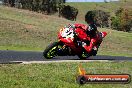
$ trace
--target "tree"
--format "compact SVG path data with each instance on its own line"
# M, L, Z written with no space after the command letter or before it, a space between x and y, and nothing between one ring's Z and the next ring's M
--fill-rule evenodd
M121 8L117 10L115 14L116 14L115 18L114 16L112 20L111 18L112 22L111 25L113 29L121 31L129 32L131 30L132 26L132 11L126 8Z
M106 0L103 1L106 3L108 3L108 1Z

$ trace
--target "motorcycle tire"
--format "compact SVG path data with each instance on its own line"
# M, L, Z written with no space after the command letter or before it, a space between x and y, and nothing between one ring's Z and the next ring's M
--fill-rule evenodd
M84 60L89 57L83 57L82 54L77 56L82 60Z
M78 56L81 60L85 60L90 57L90 55L86 53L85 49L83 53L78 55Z
M43 55L46 59L50 59L54 57L56 55L50 56L48 56L48 54L50 51L51 50L60 43L58 42L54 42L52 43L48 46L46 48L43 53ZM55 53L56 53L56 52L55 51Z

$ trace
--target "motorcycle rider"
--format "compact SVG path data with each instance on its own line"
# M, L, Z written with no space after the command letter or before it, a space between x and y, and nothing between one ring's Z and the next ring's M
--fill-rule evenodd
M78 39L82 41L76 42L80 44L78 45L82 45L83 48L84 46L85 51L86 49L87 55L85 52L86 57L88 54L88 56L90 55L94 55L94 57L97 53L99 47L102 41L102 39L100 33L97 29L97 25L96 27L94 20L94 15L92 14L88 14L91 12L88 12L85 16L85 21L88 25L78 23L66 25L65 28L70 28L74 29L75 32Z
M75 29L76 33L81 32L79 31L80 29L84 31L78 34L79 40L80 38L83 42L82 43L82 45L89 55L90 54L91 54L95 56L96 55L101 42L102 42L101 37L100 39L99 30L98 32L97 27L94 22L94 16L93 15L89 15L89 14L88 12L85 16L85 21L88 25L89 26L82 24L74 24L76 29L76 31ZM99 43L99 44L96 43L100 42Z

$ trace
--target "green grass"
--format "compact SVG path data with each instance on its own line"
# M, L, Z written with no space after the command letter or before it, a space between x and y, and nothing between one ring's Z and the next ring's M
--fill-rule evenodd
M0 67L0 87L3 88L131 88L132 84L132 83L128 84L88 84L81 86L76 83L76 78L79 74L78 69L78 67L80 63L75 63L71 62L73 63L58 63L40 64L1 64ZM87 73L92 74L128 74L132 75L132 70L131 72L132 67L132 63L130 62L94 62L84 63L85 62L81 63L83 68L85 69Z
M39 51L43 49L41 48L29 46L26 46L16 45L10 45L6 46L0 46L0 50L10 50L23 51Z
M4 47L7 46L18 46L33 47L32 51L34 48L40 48L44 49L48 44L54 40L57 40L57 29L61 28L65 23L69 23L69 21L59 18L44 15L30 12L31 11L20 10L12 8L5 7L1 6L0 9L0 39L2 40L0 44L0 46ZM53 20L55 21L52 21Z
M75 21L69 21L65 19L56 17L57 16L52 16L44 15L40 13L31 12L27 10L22 10L14 8L4 7L5 6L0 6L0 46L0 50L23 50L42 51L52 42L57 41L57 33L60 28L69 23L85 23L85 22L81 20ZM109 55L128 56L132 56L132 48L131 44L132 40L132 33L128 33L116 31L108 29L109 30L103 29L98 29L101 31L106 31L109 33L104 40L104 41L101 45L98 54L101 55Z
M132 46L131 48L132 42L132 33L128 33L119 31L109 30L103 29L99 29L102 31L107 31L108 34L102 43L99 49L98 55L99 54L108 55L112 54L110 55L117 56L132 56Z

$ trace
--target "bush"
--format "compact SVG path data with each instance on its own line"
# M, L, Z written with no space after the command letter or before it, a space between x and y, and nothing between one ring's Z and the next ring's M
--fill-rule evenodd
M64 0L4 0L4 5L6 5L19 8L26 9L38 12L46 13L49 14L57 12L57 5L61 3L64 3L66 1Z
M59 14L59 16L61 16L69 20L76 20L76 18L78 14L78 9L75 8L68 5L65 6L64 4L63 6L61 6Z
M93 19L95 23L98 27L109 27L109 20L110 14L107 12L105 12L101 10L92 10L94 11L89 11L88 10L87 15L89 19L92 18L93 18Z
M115 17L112 17L111 20L112 21L111 26L113 29L120 31L128 32L131 31L132 27L132 11L128 9L124 8L121 8L115 12Z
M117 29L118 31L120 26L121 28L120 18L118 17L112 17L111 19L112 21L111 26L112 24L111 28L113 29Z
M4 5L10 6L13 7L15 6L15 0L3 0Z

